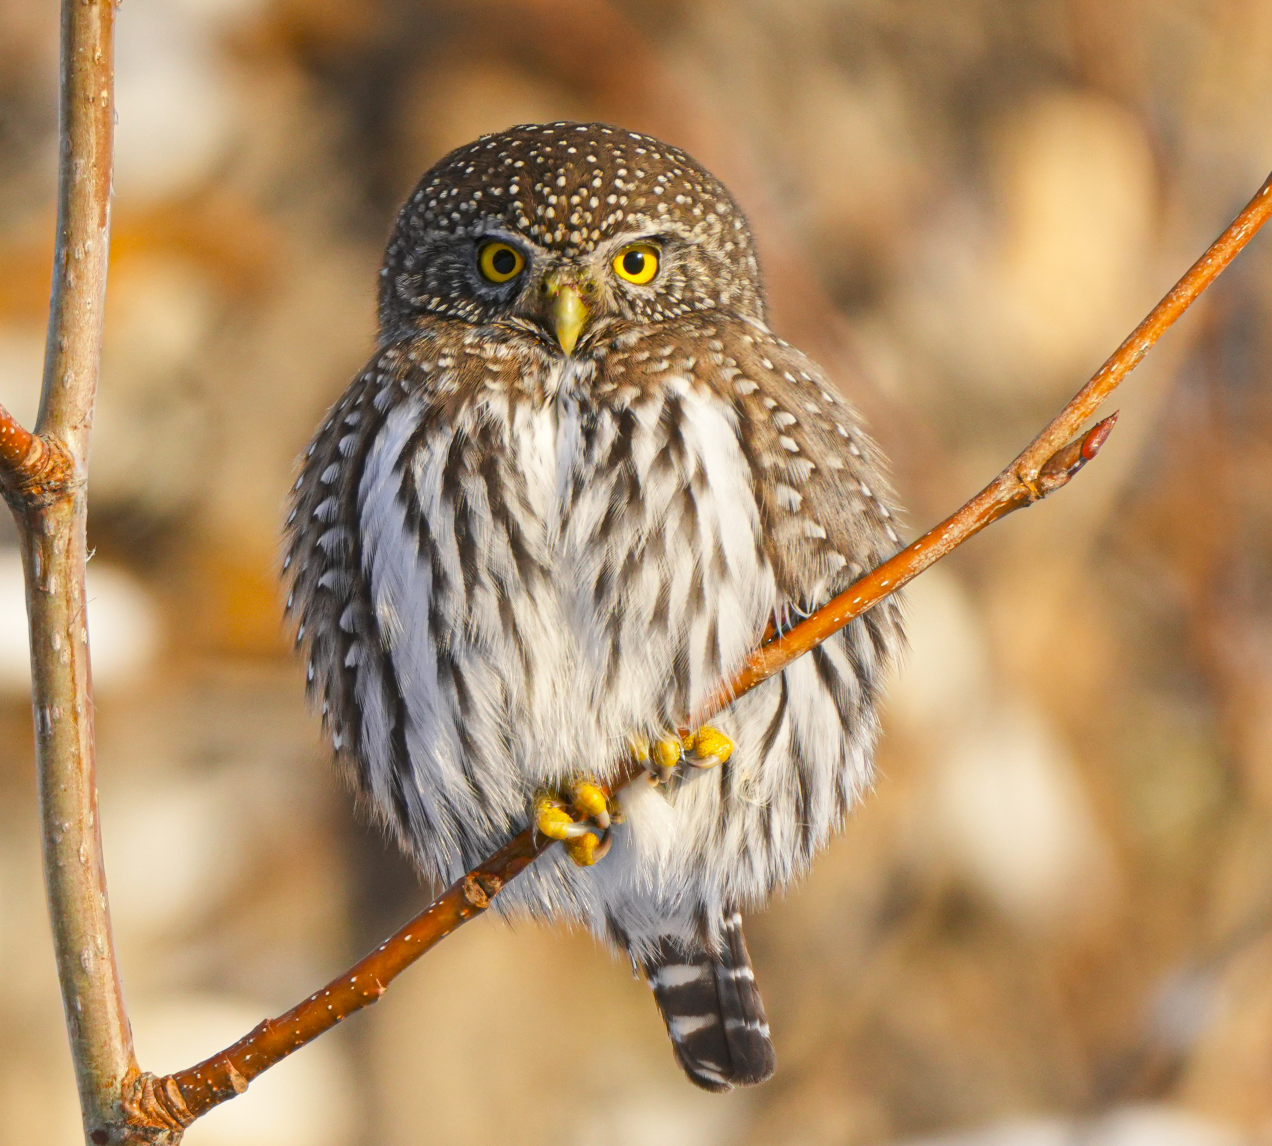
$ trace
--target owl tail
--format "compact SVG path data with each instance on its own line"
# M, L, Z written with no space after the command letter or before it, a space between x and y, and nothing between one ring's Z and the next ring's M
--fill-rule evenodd
M773 1073L776 1063L769 1028L743 937L740 914L726 915L721 932L722 950L717 954L704 950L686 950L678 940L662 938L655 954L646 961L644 969L669 1033L677 1060L693 1083L709 1091L727 1091L734 1086L761 1083Z

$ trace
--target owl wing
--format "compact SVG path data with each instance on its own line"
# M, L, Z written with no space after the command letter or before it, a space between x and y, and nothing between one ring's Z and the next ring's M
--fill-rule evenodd
M374 358L330 411L303 458L292 495L285 539L284 573L290 582L286 610L296 625L295 644L306 652L307 692L321 708L323 722L339 760L377 817L387 821L386 808L394 809L400 822L407 822L405 711L393 664L380 640L364 563L360 516L360 485L368 457L391 409L407 395L410 365L395 348ZM364 744L368 716L387 726L387 743L395 765L387 769L372 768Z
M720 326L717 381L718 393L736 411L740 442L750 464L762 520L764 544L782 593L798 611L811 610L892 554L900 543L894 527L895 506L882 453L862 427L861 418L812 359L757 325L742 321Z

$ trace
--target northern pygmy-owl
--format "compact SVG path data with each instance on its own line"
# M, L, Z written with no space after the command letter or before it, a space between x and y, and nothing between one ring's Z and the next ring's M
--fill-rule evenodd
M304 458L289 522L290 605L332 743L368 804L427 875L451 882L528 824L564 838L497 897L499 910L583 923L644 969L684 1071L707 1090L760 1081L773 1072L774 1054L738 915L803 872L869 781L880 679L901 638L896 604L885 603L732 705L699 737L669 737L759 643L768 626L811 611L897 547L881 454L820 368L766 327L758 263L746 221L726 189L681 150L604 124L515 127L453 151L426 174L398 217L380 277L378 351L329 414ZM624 754L652 749L651 781L632 784L607 808L593 787Z

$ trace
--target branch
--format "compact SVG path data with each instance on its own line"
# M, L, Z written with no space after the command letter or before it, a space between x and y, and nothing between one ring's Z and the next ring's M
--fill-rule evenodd
M97 1146L118 1139L119 1095L136 1068L111 937L97 809L92 704L84 586L86 500L84 479L100 355L108 252L113 121L113 0L62 0L58 218L47 348L37 433L31 434L0 407L0 488L16 519L23 560L31 647L33 707L46 888L58 971L86 1138Z
M1075 438L1077 431L1154 344L1215 279L1272 213L1271 175L1249 204L1068 404L995 480L952 515L898 554L869 573L806 620L755 651L735 678L690 718L695 727L868 610L991 523L1062 488L1099 452L1117 420L1116 413ZM552 844L528 828L435 899L428 908L350 969L280 1017L266 1020L232 1046L188 1069L160 1078L140 1077L131 1112L137 1126L152 1126L161 1117L167 1125L186 1125L216 1105L244 1091L252 1079L358 1010L377 1001L396 976L458 927L485 910L503 887ZM627 761L619 768L611 790L617 790L645 773L643 766Z

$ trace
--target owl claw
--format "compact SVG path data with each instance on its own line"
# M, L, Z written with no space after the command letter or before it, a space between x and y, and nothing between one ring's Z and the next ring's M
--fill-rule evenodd
M664 736L651 743L646 738L633 736L629 741L634 759L649 768L655 782L666 784L681 763L700 769L710 769L728 760L734 748L733 740L712 726L704 726L696 731Z
M577 809L585 813L588 818L603 830L608 830L611 824L608 798L604 790L591 781L578 781L571 785L572 805Z
M609 799L603 789L591 781L578 780L568 786L569 801L550 793L539 794L534 803L534 822L537 831L547 837L562 841L571 859L580 866L590 866L604 857L610 846L610 829L615 818L611 811Z
M653 782L666 784L683 757L683 749L680 737L672 735L662 737L652 742L645 736L633 734L629 736L628 741L633 760L649 770Z
M570 857L576 865L584 867L593 865L603 858L611 846L612 836L608 831L598 838L596 833L588 831L576 839L565 842L565 848Z
M684 751L680 737L664 736L653 744L651 754L653 765L660 782L667 783L676 768L684 758Z
M684 755L685 761L694 767L702 769L714 768L728 760L734 750L734 743L727 735L710 726L704 726L694 732L682 737L686 751Z

